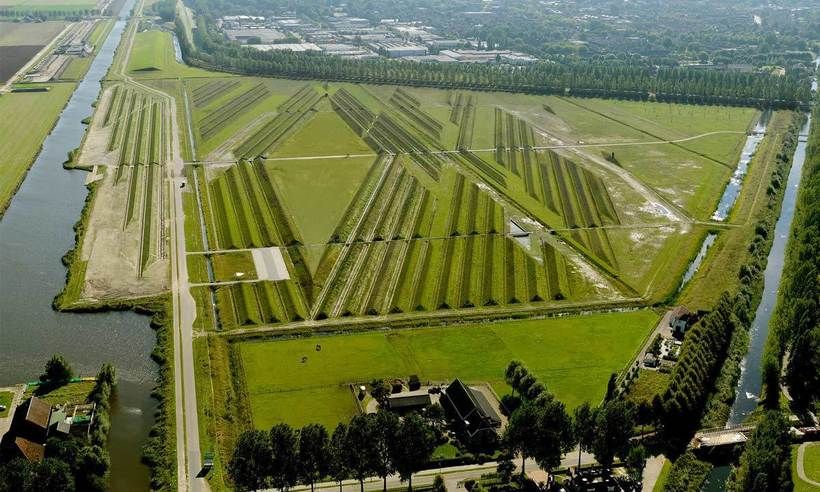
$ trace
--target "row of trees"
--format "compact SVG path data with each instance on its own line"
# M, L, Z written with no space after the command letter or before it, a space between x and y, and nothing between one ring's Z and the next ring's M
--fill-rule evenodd
M804 175L789 242L787 258L774 323L774 329L767 348L766 360L771 372L779 373L779 363L784 352L790 351L785 373L785 379L794 402L801 408L809 408L820 400L820 293L820 230L820 131L817 124L820 111L814 110L814 124L808 140Z
M313 53L298 53L277 50L261 51L247 48L226 39L213 22L211 0L197 0L192 3L199 14L193 40L187 40L182 22L177 20L177 30L184 58L191 65L232 72L283 77L436 87L569 95L589 97L613 97L640 100L654 99L667 102L792 107L809 97L808 84L805 79L789 75L782 76L726 71L707 71L678 68L661 68L606 62L587 62L537 63L521 67L498 65L447 63L419 63L382 58L370 60L353 60Z
M388 410L373 414L355 415L348 424L338 424L331 436L320 424L308 424L297 431L286 424L275 424L268 433L256 430L244 432L239 438L228 466L228 472L238 490L257 490L268 486L284 490L300 483L312 487L320 478L329 477L338 482L351 478L358 480L363 491L365 478L376 475L383 479L385 491L387 476L396 473L412 487L412 474L422 469L429 461L435 446L434 429L428 421L414 412L400 419Z

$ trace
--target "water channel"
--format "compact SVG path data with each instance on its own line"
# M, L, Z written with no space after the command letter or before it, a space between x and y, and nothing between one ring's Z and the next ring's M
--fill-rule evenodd
M723 221L727 219L735 202L739 196L743 180L747 172L749 164L758 146L765 136L766 129L772 112L768 110L763 112L760 118L751 132L747 137L742 150L739 162L726 187L715 212L712 216L712 220Z
M761 362L769 331L769 324L775 307L784 265L786 248L794 214L803 167L806 157L807 139L812 118L809 116L800 132L786 186L780 213L775 227L773 244L768 256L767 265L764 271L764 286L761 301L757 308L750 332L749 350L741 363L741 374L735 390L736 397L731 409L726 425L728 427L740 424L756 409L762 387ZM722 465L713 468L702 491L713 492L725 490L725 484L730 472L730 465Z
M0 381L0 385L10 385L37 379L47 359L56 352L65 356L81 376L94 375L103 363L111 362L118 372L118 385L112 404L110 443L112 490L146 490L149 484L148 469L140 463L141 447L153 422L156 403L150 396L158 369L149 357L156 340L146 317L129 312L113 312L90 314L59 313L51 309L52 298L63 288L66 271L59 258L74 245L73 226L80 216L87 192L84 183L87 173L80 171L66 171L61 166L68 152L80 145L85 128L80 122L89 116L126 25L134 0L127 0L115 25L68 103L0 223Z
M736 389L736 397L726 426L739 425L756 407L762 385L761 366L764 348L769 330L769 324L776 302L784 265L785 253L795 208L802 171L806 156L807 138L812 118L808 116L807 121L801 129L798 143L794 152L793 161L788 177L780 213L775 226L772 247L769 253L764 274L764 285L761 301L757 308L750 330L750 345L746 356L741 364L741 373Z

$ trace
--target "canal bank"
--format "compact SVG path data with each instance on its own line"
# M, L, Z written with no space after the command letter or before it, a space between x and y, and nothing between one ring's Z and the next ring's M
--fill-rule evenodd
M109 312L86 314L57 312L52 309L52 300L64 287L66 271L59 258L74 246L74 224L80 216L86 197L85 172L63 170L62 164L68 152L80 145L86 128L80 122L89 116L124 30L135 0L127 0L121 14L91 65L84 79L78 85L0 223L0 340L0 386L35 379L41 372L46 360L54 353L60 353L70 361L77 373L86 376L94 375L103 363L111 362L118 372L118 385L112 403L109 449L111 456L111 490L143 490L149 487L148 469L141 464L141 448L153 423L156 403L151 396L157 374L157 366L149 357L156 341L148 317L129 312Z

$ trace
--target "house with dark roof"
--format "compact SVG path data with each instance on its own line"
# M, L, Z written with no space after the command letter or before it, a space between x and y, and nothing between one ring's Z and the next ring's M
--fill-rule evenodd
M501 417L496 409L488 400L483 393L466 385L459 379L455 379L443 392L440 402L448 417L455 422L461 430L467 433L468 437L472 438L481 433L491 433L496 434L502 423Z
M51 414L51 405L36 397L32 397L16 408L9 432L4 437L2 445L4 453L13 453L32 461L42 460L44 456L44 443L47 437Z

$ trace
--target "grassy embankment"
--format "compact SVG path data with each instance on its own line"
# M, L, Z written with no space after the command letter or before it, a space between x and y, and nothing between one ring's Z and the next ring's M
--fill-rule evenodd
M7 417L9 415L10 407L13 397L14 393L7 391L0 391L0 405L6 406L5 410L0 411L0 418Z
M775 170L776 156L782 145L783 136L793 121L794 113L781 111L774 114L769 124L767 135L760 144L750 164L748 172L743 182L741 193L727 221L732 227L723 228L698 271L678 298L680 303L692 309L709 309L714 301L724 290L735 291L739 285L738 273L741 265L745 263L749 257L748 247L755 234L755 226L765 215L772 213L767 207L767 190L771 181L772 174Z

